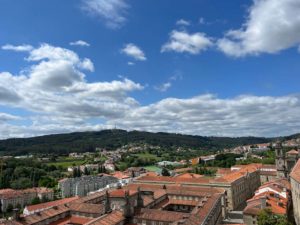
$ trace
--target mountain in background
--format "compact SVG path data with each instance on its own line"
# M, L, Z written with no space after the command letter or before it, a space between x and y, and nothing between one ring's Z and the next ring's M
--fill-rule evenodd
M242 145L246 145L270 142L278 139L287 140L300 137L300 135L297 134L285 137L274 138L254 137L239 137L235 138L225 137L209 137L179 134L158 132L158 133L139 131L129 131L114 129L110 130L105 130L94 132L79 132L63 134L58 134L27 138L15 138L4 140L0 140L0 155L14 155L50 153L66 154L72 152L78 152L95 151L95 148L104 148L109 150L113 150L126 144L139 143L144 143L157 146L160 146L164 148L181 147L203 150L220 150L224 148L228 148Z

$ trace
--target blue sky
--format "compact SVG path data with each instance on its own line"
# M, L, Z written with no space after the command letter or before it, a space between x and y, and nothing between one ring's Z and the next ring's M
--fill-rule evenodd
M116 124L119 128L134 130L162 131L203 135L238 136L270 136L285 135L299 132L300 122L299 84L300 78L299 48L300 42L300 4L298 0L241 0L238 5L235 1L203 0L165 0L156 2L141 0L86 0L78 1L66 0L36 1L0 0L0 138L31 136L74 131L95 130L110 128Z

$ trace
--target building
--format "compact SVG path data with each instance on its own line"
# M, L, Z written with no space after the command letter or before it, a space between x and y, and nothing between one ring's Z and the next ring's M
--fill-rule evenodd
M142 167L132 167L128 168L125 172L129 175L130 173L131 177L138 177L143 174L147 172L146 169L145 169Z
M259 169L261 166L261 164L252 164L248 165L242 165L233 169L230 173L225 174L224 176L215 178L199 177L188 177L176 176L172 177L158 176L153 175L153 176L148 175L142 176L134 180L135 183L156 184L179 184L185 187L193 186L196 187L202 187L221 188L226 191L226 199L227 197L226 207L230 210L234 210L241 209L245 204L247 199L251 198L254 194L255 190L260 186L260 173Z
M75 200L76 200L80 198L77 196L74 197L66 198L58 200L42 203L33 205L29 205L24 208L23 213L26 216L38 213L39 212L55 207L59 207L58 206L67 204Z
M184 187L176 185L165 185L131 184L121 189L100 192L60 205L45 209L28 216L15 214L14 219L3 221L0 224L7 225L65 225L69 224L82 225L127 225L131 224L140 225L149 224L166 225L191 225L202 224L213 225L220 224L223 218L224 211L222 205L224 198L224 191L212 188L190 187Z
M298 161L290 174L290 178L292 194L293 204L293 208L295 221L297 225L300 225L300 160L298 160Z
M245 224L250 225L257 224L258 220L258 216L262 209L270 209L273 214L283 215L287 215L291 208L290 184L286 178L282 178L277 180L266 183L260 187L255 193L255 196L247 201L247 206L243 211Z
M176 166L174 167L179 166L182 164L178 162L166 161L160 161L162 162L158 162L157 165L161 167L172 166Z
M274 165L262 164L261 168L260 169L260 179L262 184L267 183L265 182L273 181L277 179L277 172L276 165Z
M12 207L13 208L25 207L27 205L31 204L33 199L38 198L41 200L45 199L50 200L52 200L54 196L54 193L52 189L44 188L31 188L29 189L18 190L10 189L4 189L0 190L1 212L6 212L8 208Z
M203 156L191 159L190 161L192 165L197 165L201 163L206 164L208 162L213 161L215 160L215 156L217 155L209 155L207 156Z
M118 179L112 176L104 175L100 175L102 176L85 176L74 178L66 178L59 181L59 188L61 191L61 196L64 198L74 196L85 196L90 192L96 191L100 189L104 188L110 185L118 183Z
M124 172L118 171L117 171L112 174L111 175L119 180L119 183L123 185L130 184L128 183L132 182L133 178L132 179L131 174L128 174Z

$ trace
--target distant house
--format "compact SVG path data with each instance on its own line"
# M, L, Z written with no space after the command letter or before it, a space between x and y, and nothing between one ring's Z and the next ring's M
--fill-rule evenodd
M173 166L177 166L182 165L178 162L166 161L160 161L162 162L158 162L157 165L161 167L169 166L169 165Z
M138 177L142 174L146 173L147 172L146 169L145 169L142 167L132 167L128 168L125 172L128 174L131 174L132 177Z
M0 194L1 208L2 212L6 212L8 207L11 205L11 206L15 208L18 207L24 207L29 204L31 204L32 200L36 198L43 199L47 199L52 200L54 196L54 193L52 189L44 188L31 188L27 189L20 190L8 189L4 189L0 190Z
M112 174L112 176L118 179L121 184L126 184L130 183L132 179L131 175L124 172L118 171L116 171L116 172Z
M115 165L112 163L104 163L103 166L104 166L106 170L111 171L115 171Z

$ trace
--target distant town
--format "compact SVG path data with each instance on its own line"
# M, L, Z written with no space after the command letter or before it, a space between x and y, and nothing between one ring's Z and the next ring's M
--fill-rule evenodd
M102 148L96 148L90 152L72 152L67 155L55 155L51 154L37 155L31 154L14 156L6 155L1 157L1 184L0 197L1 223L12 225L42 225L75 224L79 225L88 224L179 224L261 224L261 220L269 220L276 224L300 224L300 194L299 190L300 180L300 138L290 140L253 144L221 149L217 151L195 151L189 148L181 147L166 149L159 146L136 143L128 144L114 150L109 150Z

